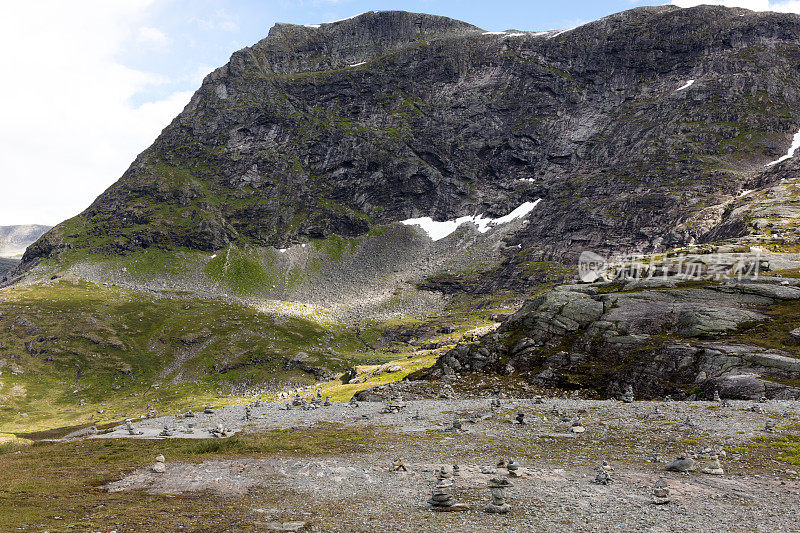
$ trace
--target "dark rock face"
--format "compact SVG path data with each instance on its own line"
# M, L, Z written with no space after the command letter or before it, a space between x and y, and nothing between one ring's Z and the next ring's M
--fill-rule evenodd
M331 234L358 236L376 225L424 215L442 221L479 212L497 218L526 201L544 199L509 243L535 252L537 260L571 258L584 248L602 251L645 251L697 241L721 222L726 205L748 184L778 180L781 164L764 172L764 163L783 155L800 122L800 17L707 6L684 10L667 6L627 11L564 33L488 35L468 24L440 17L399 12L374 12L319 28L277 24L266 39L233 55L229 63L208 75L188 106L134 162L122 178L78 217L61 224L26 252L24 266L67 249L116 253L152 246L216 250L234 242L277 247ZM727 225L724 234L747 232L746 225ZM692 87L677 90L692 78Z
M599 292L596 286L563 286L529 301L494 332L476 342L461 344L441 357L431 369L420 371L414 378L439 379L447 375L472 372L519 373L535 385L563 388L591 388L605 396L616 397L629 385L633 385L637 397L654 398L669 394L685 394L697 388L709 394L716 388L727 398L756 399L762 396L785 398L800 397L800 390L790 383L800 383L800 360L788 339L780 349L751 344L752 340L737 333L743 325L770 320L764 310L779 303L800 301L800 288L773 282L737 283L693 289L655 289L638 292Z

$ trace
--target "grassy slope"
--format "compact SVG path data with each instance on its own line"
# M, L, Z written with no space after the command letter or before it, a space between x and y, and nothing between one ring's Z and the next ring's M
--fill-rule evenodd
M162 413L249 401L252 394L308 386L310 391L319 386L334 399L346 400L359 390L398 379L434 362L437 354L474 329L493 325L492 314L509 311L502 297L458 298L447 311L434 317L419 316L348 326L318 317L311 319L264 314L246 305L230 301L206 300L181 295L165 298L106 285L61 280L37 285L0 290L0 440L12 433L23 433L59 427L106 423L141 416L150 408ZM355 365L364 373L359 384L343 385L334 376ZM334 380L320 383L310 371L323 368ZM380 365L391 362L403 369L397 373L376 372ZM441 325L456 325L455 332L440 333ZM439 350L420 350L422 343L433 343Z
M233 303L192 299L160 299L139 293L87 283L61 283L3 290L0 302L0 359L4 368L0 369L0 432L40 429L55 424L68 425L113 420L140 415L149 405L160 411L201 407L203 402L221 402L215 396L229 393L230 385L275 386L311 383L314 377L295 366L299 364L343 372L353 361L382 363L381 355L363 354L363 345L343 325L264 315L246 306ZM182 365L169 366L177 356L183 360Z

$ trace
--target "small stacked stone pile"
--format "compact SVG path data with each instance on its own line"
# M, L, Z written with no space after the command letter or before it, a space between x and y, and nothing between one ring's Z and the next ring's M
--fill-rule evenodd
M398 413L406 407L406 403L401 399L403 398L398 396L389 401L389 402L384 409L382 413Z
M669 494L670 492L668 484L666 480L662 477L660 477L655 484L652 490L652 498L651 502L656 505L662 505L666 504L670 502Z
M585 428L582 424L580 417L577 417L571 424L571 432L574 433L581 433L585 432Z
M485 512L495 514L507 514L510 510L510 505L505 500L505 490L513 485L506 479L498 477L494 477L489 481L488 486L491 492L491 500L483 509Z
M292 406L297 407L302 406L304 402L305 401L301 398L299 393L296 393L296 394L292 401Z
M355 398L356 397L351 397L351 398L348 403L349 407L355 408L359 407L359 405Z
M331 406L330 397L326 395L325 400L323 404L325 407Z
M499 398L492 398L490 402L490 409L493 411L499 410L501 407L501 402Z
M208 406L204 409L204 414L214 414L214 411L212 407Z
M194 412L191 409L184 414L184 418L193 418L196 416Z
M158 455L155 459L156 462L154 464L151 468L152 473L162 474L166 472L165 463L165 457L162 455Z
M716 388L713 393L713 401L716 402L720 402L721 400L721 399L718 388L717 390Z
M596 484L607 485L613 483L613 479L611 473L614 469L608 462L604 460L599 467L594 481Z
M320 407L324 402L324 401L321 394L321 390L317 388L316 395L312 400L311 404L315 407Z
M526 423L524 419L525 415L523 412L518 412L517 417L516 415L515 421L516 423L521 425L525 425Z
M141 435L144 433L141 431L137 431L134 427L131 421L129 420L130 421L126 421L126 431L127 429L129 435Z
M768 420L765 425L764 431L769 432L774 432L776 427L776 423L772 420Z
M213 437L218 438L223 438L229 436L231 433L229 429L225 428L222 424L218 424L214 429L209 430Z
M159 434L160 437L172 437L173 433L170 429L168 425L165 425L162 430Z
M635 398L634 397L634 391L632 386L628 384L622 396L622 401L625 403L633 403Z
M719 460L719 456L715 454L711 458L711 460L702 471L703 473L711 475L724 475L724 470Z
M245 411L244 420L248 421L251 420L252 416L252 410L250 406L246 406L245 409Z
M468 505L460 503L456 503L453 493L453 484L454 486L452 471L449 466L442 466L437 475L437 481L433 489L431 498L427 502L434 511L460 511L469 509Z
M518 478L522 477L522 473L520 469L520 465L512 459L508 463L506 467L509 473L509 477Z

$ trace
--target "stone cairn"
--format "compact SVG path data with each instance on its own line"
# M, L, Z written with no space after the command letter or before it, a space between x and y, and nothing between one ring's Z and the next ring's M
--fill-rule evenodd
M622 396L622 401L625 403L633 403L635 398L634 397L634 391L632 386L628 384Z
M525 425L526 423L524 419L525 415L523 412L518 412L517 416L516 414L515 422L520 425Z
M668 484L666 480L662 477L660 477L655 484L652 490L652 498L651 502L656 505L662 505L666 504L670 502L669 494L670 492Z
M574 433L583 433L585 432L585 428L582 424L580 417L579 417L572 421L571 426L571 432Z
M432 510L439 511L460 511L469 509L468 505L460 503L456 503L453 493L453 476L451 468L447 466L442 466L437 475L437 481L432 491L432 495L428 502Z
M252 410L250 406L246 406L245 409L244 421L250 421L252 417Z
M596 484L605 485L611 484L614 481L611 475L614 469L605 459L599 467L594 481Z
M348 406L352 408L356 408L360 406L359 405L354 396L349 400Z
M453 470L453 475L454 477L458 477L461 475L460 472L460 467L458 464L454 464L452 468Z
M491 500L483 509L485 512L495 514L507 514L510 510L510 505L505 500L505 490L513 485L506 479L498 477L494 477L489 481L488 486L491 492Z
M166 472L165 464L165 457L162 455L158 455L155 459L155 464L151 468L152 473L162 474Z
M765 424L765 426L764 431L769 432L774 432L776 427L776 423L772 420L768 420Z
M168 425L165 425L162 430L159 434L160 437L172 437L173 433L170 429Z
M194 412L191 409L184 414L184 418L193 418L196 416Z
M511 459L506 466L510 477L514 478L518 478L522 477L522 473L520 470L520 466L517 462Z
M716 402L720 402L721 400L721 399L718 388L717 390L716 388L713 393L713 399L712 401Z
M324 401L321 394L321 390L317 388L316 395L312 400L311 402L314 407L318 407L322 405Z
M392 471L395 472L406 472L407 468L401 458L397 458L392 464Z
M392 399L388 403L382 412L391 414L398 413L403 410L406 406L406 404L401 397L397 397Z
M214 414L214 411L212 407L208 406L203 410L204 414Z
M719 460L719 456L715 454L711 458L711 460L702 471L703 473L711 475L724 475L724 470Z
M323 406L327 407L332 405L331 404L330 398L327 394L323 403Z
M295 407L298 407L303 405L304 401L301 397L299 393L296 393L296 394L292 400L291 404Z
M209 430L213 437L217 438L221 438L228 437L231 433L229 429L225 428L222 424L218 424L215 428Z
M141 435L144 433L141 431L137 431L130 420L128 420L125 427L128 432L128 434L133 436L137 435Z
M501 400L498 398L492 398L490 402L490 410L495 411L499 410L501 407Z

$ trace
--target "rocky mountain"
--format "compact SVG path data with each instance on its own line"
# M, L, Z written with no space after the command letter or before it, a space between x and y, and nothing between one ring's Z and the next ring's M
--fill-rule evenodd
M49 231L26 250L21 264L0 280L0 367L10 367L14 381L1 386L0 424L27 427L17 413L30 411L39 424L73 424L102 412L130 413L133 409L187 409L191 400L322 387L341 400L380 385L390 394L419 386L405 376L432 380L422 390L449 382L459 391L500 382L526 395L549 387L608 398L631 386L639 397L698 397L719 389L727 398L790 397L800 394L797 305L800 273L800 158L793 158L800 121L800 16L707 6L688 9L664 6L630 10L565 32L491 32L448 18L401 12L372 12L339 22L310 26L277 24L265 39L232 55L230 62L208 75L185 109L89 209ZM623 271L634 261L647 263L645 279L619 279L605 259L624 254ZM589 249L603 266L592 283L577 284L578 257ZM746 265L761 267L762 276L737 276ZM676 275L689 266L705 275L691 280ZM58 410L42 408L55 396ZM79 390L87 405L74 405Z
M15 226L0 226L0 276L3 276L8 271L16 266L24 253L26 248L37 240L46 232L52 228L50 226L32 225L17 225Z
M16 225L12 226L0 226L0 257L5 258L21 258L27 247L36 241L51 228L50 226L38 225Z
M525 203L541 199L524 226L506 237L506 260L569 259L584 248L602 252L655 251L712 238L739 192L779 181L786 163L764 167L785 153L800 123L800 74L795 67L800 56L800 17L707 6L690 9L665 6L634 9L564 32L486 32L468 24L441 17L400 12L370 12L348 20L317 26L275 25L264 40L233 54L229 63L208 75L188 106L136 160L121 179L78 216L56 227L26 253L26 267L69 250L114 255L151 247L215 251L230 245L281 248L332 235L359 237L380 226L422 216L441 222L479 213L497 219ZM745 234L748 228L727 225L726 233Z

